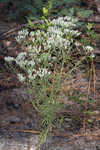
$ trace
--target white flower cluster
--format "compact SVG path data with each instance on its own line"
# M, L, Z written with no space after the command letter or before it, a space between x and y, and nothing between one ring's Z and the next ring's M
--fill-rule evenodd
M24 82L26 80L26 76L25 78L22 74L17 74L18 78L20 82Z
M51 23L54 25L59 26L61 26L63 28L68 28L72 29L73 27L77 27L76 26L75 22L77 22L77 20L71 17L67 16L65 17L60 17L57 19L53 19Z
M65 36L66 35L70 35L72 37L76 37L80 35L81 33L77 30L64 29Z
M92 47L88 45L89 46L83 46L83 50L84 48L86 52L90 57L94 58L95 56L93 52L94 48L93 50L93 47Z
M9 56L4 58L6 62L10 63L10 62L14 61L14 58Z
M20 66L22 68L24 68L27 62L26 58L25 60L27 54L25 53L27 52L23 52L19 53L19 54L16 58L15 60L16 64Z
M64 56L68 55L68 51L69 49L72 50L72 44L73 44L77 47L82 47L80 42L78 42L75 38L81 34L78 30L75 30L77 19L74 19L70 17L66 16L67 17L59 17L58 19L54 19L51 21L51 25L44 31L39 29L35 31L31 31L29 35L30 36L30 40L29 41L27 40L26 42L28 46L26 47L27 49L27 53L25 52L19 53L17 57L15 59L12 57L7 57L4 59L8 62L13 61L15 61L17 65L18 65L25 71L26 75L26 77L23 76L23 74L18 74L18 77L21 82L24 82L27 78L30 82L34 80L35 80L37 76L41 78L45 76L46 75L50 75L50 68L55 62L60 60L63 59L63 54ZM21 42L22 39L26 39L25 38L28 34L28 30L23 30L18 32L18 36L16 38L17 42ZM83 47L83 49L89 52L93 51L93 48L89 46L85 46L87 47Z
M44 68L39 68L39 71L37 71L37 75L40 77L43 77L48 74L49 76L50 72L46 71L48 70Z
M18 32L18 36L16 37L16 41L19 42L23 39L27 37L25 36L28 36L28 30L26 29L24 29Z
M89 46L87 46L84 48L88 51L86 52L93 52L94 48L93 50L93 47Z
M28 76L27 77L30 82L34 80L35 80L36 77L40 77L41 78L47 75L50 75L50 72L45 68L39 68L39 70L32 69L34 70L28 69Z
M72 27L74 28L76 26L75 21L76 23L76 19L72 19L71 17L60 17L57 19L53 19L51 22L51 26L49 26L46 32L39 30L38 30L35 32L32 31L30 34L31 38L32 36L33 47L32 46L30 47L29 45L28 50L28 51L32 51L33 54L35 51L35 54L40 52L42 49L46 51L47 50L51 51L51 54L54 49L61 49L65 50L69 49L70 44L73 42L73 38L74 38L80 35L81 33L79 31L75 30L72 29ZM69 40L67 37L69 37L70 36ZM69 21L66 21L67 20ZM71 21L72 20L74 21Z

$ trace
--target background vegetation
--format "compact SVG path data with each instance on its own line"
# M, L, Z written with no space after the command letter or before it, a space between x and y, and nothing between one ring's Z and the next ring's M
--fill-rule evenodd
M8 15L9 19L15 19L22 20L27 18L28 17L33 20L38 18L42 16L43 15L42 10L42 9L44 6L48 8L48 6L51 12L51 16L55 16L68 15L72 16L73 15L77 16L83 18L81 17L85 18L89 16L89 15L93 13L93 11L88 9L85 1L85 4L83 0L61 0L63 1L57 0L51 0L53 1L47 0L15 0L0 0L1 8L4 12L4 9L8 11Z

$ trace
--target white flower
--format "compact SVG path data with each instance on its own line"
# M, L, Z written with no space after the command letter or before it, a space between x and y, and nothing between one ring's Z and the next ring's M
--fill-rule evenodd
M35 79L35 78L34 74L33 76L31 72L28 76L29 80L31 81Z
M48 32L52 34L56 34L62 36L63 34L62 30L60 28L54 27L53 28L52 26L48 28L47 32Z
M16 37L15 38L17 42L20 42L21 39L19 35Z
M92 52L94 50L93 47L89 46L86 46L85 48L88 52Z
M32 37L35 35L33 31L31 31L30 34L31 38Z
M28 61L27 64L29 67L33 67L35 64L36 63L32 60L30 61Z
M76 41L75 44L77 47L82 45L80 44L82 43L80 43Z
M49 73L48 70L44 68L39 68L39 71L37 71L37 75L40 77L44 77L46 75L50 75L50 71Z
M27 63L27 60L23 61L24 60L21 61L17 61L16 59L16 64L20 66L20 67L24 69Z
M28 30L26 29L24 29L18 32L19 35L27 36L28 34Z
M26 78L21 74L17 74L18 78L20 82L24 82Z
M21 52L21 54L20 52L16 58L16 61L24 60L26 55L28 54L25 52Z
M11 62L15 60L13 57L7 56L9 57L6 57L4 58L6 62Z
M24 29L18 32L18 36L15 38L17 42L19 42L23 39L26 38L27 34L28 36L28 30L26 29Z
M18 65L22 68L24 68L28 61L29 60L25 60L25 58L27 54L26 52L22 52L20 53L19 53L15 60L17 65Z
M95 57L95 54L92 53L90 56L93 58Z

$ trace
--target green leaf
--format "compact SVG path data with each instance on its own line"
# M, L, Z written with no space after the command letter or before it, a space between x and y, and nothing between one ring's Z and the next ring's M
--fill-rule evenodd
M89 30L91 30L93 27L93 23L88 23L87 28Z
M82 10L81 8L81 10L77 12L78 17L85 18L89 17L93 12L92 10Z
M29 19L28 20L28 27L29 25L32 29L34 26L33 22Z
M43 7L43 14L44 16L48 16L48 9L45 7Z
M88 123L92 123L94 121L92 119L88 119Z

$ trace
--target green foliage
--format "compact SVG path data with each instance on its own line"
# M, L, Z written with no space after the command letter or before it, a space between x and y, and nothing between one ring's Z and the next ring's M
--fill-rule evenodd
M80 7L82 7L81 4L81 0L61 0L63 1L56 0L52 0L52 14L58 16L63 16L61 15L67 16L65 15L72 16L77 16L82 18L86 18L90 16L93 12L92 10L86 10L82 8Z
M0 0L0 2L6 3L6 6L7 4L10 8L10 11L8 13L8 17L11 19L25 19L26 16L32 18L30 19L35 18L41 16L42 12L43 3L42 0L18 0L12 1L12 5L10 6L10 0Z
M77 16L82 18L86 18L90 16L93 12L92 10L88 10L80 9L78 7L77 12Z
M8 3L10 1L8 0L0 0L0 3Z
M82 8L81 7L81 0L61 0L63 1L57 0L48 0L44 1L40 0L14 0L16 1L12 1L12 5L9 10L8 15L10 19L17 19L21 20L23 19L30 18L31 20L35 20L36 18L40 18L43 14L45 10L45 15L48 16L63 16L61 15L67 16L65 15L73 16L77 16L82 18L86 18L94 12L91 10L86 10ZM10 0L0 0L0 2L5 3L8 5L10 5ZM42 8L44 9L42 14Z
M46 18L48 15L48 8L47 10L44 6L43 9L43 14Z
M93 26L94 28L94 24L90 23L89 22L86 26L85 30L86 34L86 36L81 39L81 41L84 45L88 43L90 45L94 46L95 44L95 40L96 42L99 38L98 34L94 31Z

